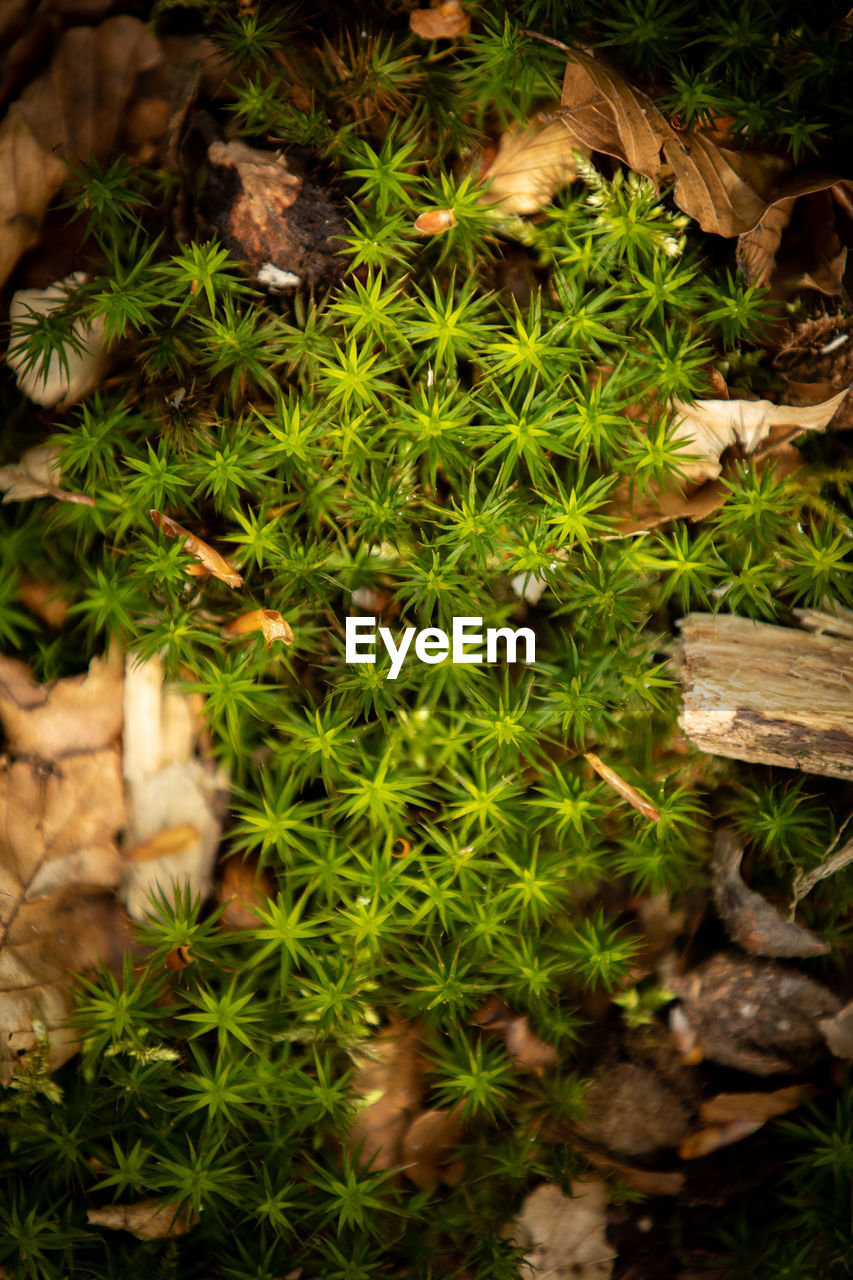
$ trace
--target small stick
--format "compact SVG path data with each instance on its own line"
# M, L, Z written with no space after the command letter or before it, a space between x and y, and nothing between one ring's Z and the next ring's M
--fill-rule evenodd
M829 877L853 862L853 838L839 850L830 856L817 867L807 873L797 872L793 888L793 897L789 909L789 919L793 920L797 908L801 900L822 880ZM850 822L849 817L841 830Z
M583 755L598 775L614 789L619 795L651 821L656 822L660 820L660 813L641 793L623 779L613 770L601 761L595 753L587 752Z

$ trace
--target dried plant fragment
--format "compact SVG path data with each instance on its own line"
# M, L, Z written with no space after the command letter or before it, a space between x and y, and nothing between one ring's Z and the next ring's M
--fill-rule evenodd
M223 638L229 639L261 631L268 649L277 640L289 645L293 643L294 636L290 626L279 612L275 610L262 608L248 612L226 624L222 629Z
M615 157L656 183L664 168L661 152L675 180L674 198L677 205L706 231L730 238L753 229L761 219L788 164L774 156L726 149L696 130L676 131L649 97L629 85L618 72L584 53L571 52L563 81L562 104L567 125L587 147Z
M587 752L584 757L600 777L606 782L624 799L650 821L657 822L660 818L660 813L644 796L607 765L603 763L595 753Z
M817 1021L838 1011L839 1001L826 987L802 974L768 960L720 953L686 974L672 976L668 983L680 998L687 1021L695 1031L703 1056L724 1065L761 1076L808 1067L821 1056L825 1046Z
M556 1280L560 1277L571 1276L576 1280L608 1280L612 1274L615 1255L606 1238L606 1218L608 1195L605 1183L596 1179L578 1179L571 1183L571 1196L567 1196L554 1184L543 1183L525 1198L518 1216L507 1228L507 1233L518 1246L527 1248L521 1273L525 1280Z
M453 38L470 33L471 17L465 12L458 0L433 0L432 7L428 9L415 9L410 14L410 29L416 35L429 40Z
M722 828L716 831L712 866L714 901L729 938L751 954L781 958L808 957L829 954L830 945L799 924L787 921L765 898L747 887L739 873L744 852L731 829Z
M577 176L575 153L589 154L561 119L544 124L538 121L512 127L501 138L496 155L481 175L481 181L489 184L486 201L497 206L495 211L504 215L537 213L549 203L557 191L574 181Z
M834 1017L820 1020L818 1025L832 1054L837 1057L845 1059L853 1059L853 1001L839 1011Z
M38 445L26 450L19 462L0 467L0 489L4 490L3 503L29 500L45 496L49 496L55 499L90 506L96 505L94 499L87 495L63 490L60 485L61 473L58 461L59 449L49 445Z
M769 1093L721 1094L700 1105L699 1117L704 1127L688 1137L678 1149L681 1159L696 1159L739 1141L760 1129L767 1121L794 1110L811 1092L806 1086L791 1086Z
M88 676L59 681L49 686L36 686L23 663L0 658L0 716L11 758L0 771L0 1082L8 1084L20 1056L38 1048L37 1023L45 1028L48 1066L54 1070L77 1051L77 1035L69 1020L73 1008L71 974L91 970L100 959L120 967L122 951L132 943L127 922L112 893L122 874L116 837L126 820L120 753L115 741L121 726L121 677L109 665L94 660Z
M820 404L796 407L776 404L763 400L698 400L689 405L675 399L672 406L677 418L673 439L684 442L693 456L682 464L682 473L686 480L701 482L718 477L722 470L721 457L726 448L736 444L749 455L770 438L771 429L778 426L792 429L784 435L786 441L806 430L821 431L827 427L848 394L846 389Z
M461 1117L458 1109L435 1109L422 1112L414 1119L405 1132L401 1148L401 1160L405 1165L406 1174L421 1190L432 1191L441 1181L453 1184L460 1171L459 1164L452 1161L452 1152L462 1133Z
M80 399L97 384L106 369L107 359L103 344L104 320L97 316L90 326L78 318L73 324L71 345L64 346L61 354L54 350L43 373L40 368L28 367L25 346L31 316L48 315L60 310L67 303L69 296L85 279L84 273L76 272L44 289L19 290L12 297L9 310L10 337L6 360L9 366L15 373L19 387L34 403L47 407L70 405Z
M421 1086L420 1034L417 1027L402 1023L395 1023L379 1033L365 1048L353 1084L355 1094L364 1102L350 1129L350 1143L360 1149L360 1159L365 1163L371 1160L373 1169L389 1169L401 1163L401 1142L411 1119L420 1108Z
M132 1204L118 1204L88 1211L87 1218L91 1225L129 1232L140 1240L147 1241L176 1238L187 1235L199 1221L199 1216L177 1204L155 1198Z
M265 906L267 901L275 892L272 879L267 871L258 872L257 860L243 859L232 857L225 864L217 894L218 900L225 907L220 920L223 928L236 930L257 929L258 924L257 907Z
M240 587L244 581L241 576L230 562L211 546L169 517L155 510L151 510L149 514L157 528L171 538L183 538L186 550L198 558L205 572L209 573L223 581L232 588Z

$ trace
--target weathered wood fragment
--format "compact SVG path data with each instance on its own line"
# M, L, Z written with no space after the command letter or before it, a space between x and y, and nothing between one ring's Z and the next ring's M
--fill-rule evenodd
M853 642L834 636L755 622L732 615L696 614L681 619L680 672L683 700L680 723L686 735L701 749L714 754L844 778L853 778Z

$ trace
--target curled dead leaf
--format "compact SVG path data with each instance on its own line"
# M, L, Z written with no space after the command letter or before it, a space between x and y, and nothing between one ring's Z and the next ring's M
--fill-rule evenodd
M262 631L268 649L276 641L281 641L288 645L292 644L294 637L291 627L277 610L262 608L246 613L226 624L222 629L223 638L229 639Z
M606 782L625 800L646 817L649 821L656 822L660 820L660 813L639 791L624 780L612 769L608 766L593 752L585 752L584 757L600 777Z
M28 500L45 496L49 496L55 499L90 506L95 506L95 500L91 496L64 490L60 486L61 473L58 461L59 449L49 445L39 445L26 450L17 463L0 467L0 489L5 490L3 503Z
M451 209L433 209L425 211L419 215L414 224L414 229L423 235L433 235L442 233L456 225L456 217Z
M415 9L410 14L410 29L416 35L429 40L454 38L469 33L471 28L471 17L465 12L458 0L433 0L432 7L428 9Z
M186 550L198 558L204 572L209 573L223 581L232 588L240 587L243 582L242 577L230 562L211 546L169 517L155 510L149 512L156 527L171 538L183 538Z
M497 152L480 177L488 184L487 202L497 206L496 212L506 215L536 213L547 205L557 191L574 181L577 176L575 153L589 154L562 119L543 123L537 120L525 125L512 126L501 138Z
M681 1159L696 1159L739 1141L761 1128L767 1121L795 1109L812 1092L808 1087L797 1085L766 1093L721 1094L701 1104L699 1115L704 1127L688 1137L678 1149Z
M132 1204L117 1204L87 1211L87 1217L89 1224L116 1230L126 1230L140 1240L147 1241L177 1238L186 1235L199 1222L199 1215L168 1201L155 1198Z

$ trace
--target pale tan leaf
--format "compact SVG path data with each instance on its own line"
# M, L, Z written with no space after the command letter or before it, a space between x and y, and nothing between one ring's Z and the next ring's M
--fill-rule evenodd
M454 38L469 33L471 28L471 18L464 10L458 0L433 0L432 8L428 9L415 9L410 14L410 30L422 38L430 40Z
M24 452L19 462L0 467L0 490L5 490L3 503L28 500L46 496L59 500L90 506L96 505L94 499L87 495L65 490L60 486L61 474L58 463L59 449L48 445L38 445Z
M672 439L683 441L693 457L682 464L682 473L686 479L699 482L718 477L723 469L719 458L727 447L737 444L747 453L753 453L776 426L794 428L792 435L808 430L820 431L826 428L848 393L846 388L838 394L819 404L802 406L777 405L765 400L698 400L688 405L674 398L672 407L677 417Z
M25 369L27 358L24 346L30 315L50 315L64 306L70 296L85 280L85 273L77 272L43 289L18 290L11 299L9 313L10 334L6 362L16 375L19 387L34 403L47 407L70 405L81 398L96 385L107 367L107 359L103 344L104 320L99 317L89 326L78 319L73 326L73 334L80 348L64 347L64 365L58 353L54 352L44 373L38 368Z
M119 749L115 741L121 725L121 677L108 664L93 661L89 675L37 686L22 663L0 658L0 714L10 757L0 771L0 1082L8 1084L19 1057L38 1046L37 1024L47 1029L47 1062L52 1070L77 1051L77 1035L68 1020L72 1011L71 974L90 970L99 958L116 965L131 940L126 918L109 891L118 884L122 870L115 837L126 821Z
M155 510L151 510L149 514L158 530L173 538L183 538L186 550L197 558L205 571L220 579L233 588L241 586L243 582L242 577L228 560L206 542L169 517Z
M117 1204L87 1211L87 1217L89 1224L116 1230L124 1230L144 1241L178 1238L187 1235L199 1221L199 1216L178 1205L159 1198L155 1198L131 1204Z
M501 139L496 155L481 176L483 181L489 183L486 200L497 205L497 211L502 214L534 214L546 206L560 189L574 181L577 176L574 153L588 154L588 150L572 133L565 121L558 119L549 123L533 122L524 126L517 125L508 130Z
M853 1059L853 1002L846 1004L834 1017L820 1020L818 1025L832 1054L837 1057L844 1059Z
M401 1146L401 1161L405 1166L405 1174L422 1190L433 1191L440 1181L446 1181L445 1174L446 1167L451 1164L453 1149L461 1136L462 1126L460 1111L456 1109L435 1109L421 1112L406 1129Z
M608 1193L605 1182L589 1178L571 1182L571 1196L564 1195L557 1185L543 1183L525 1198L518 1216L507 1231L515 1243L527 1249L520 1274L526 1280L560 1280L567 1275L579 1280L610 1280L615 1254L606 1237Z

